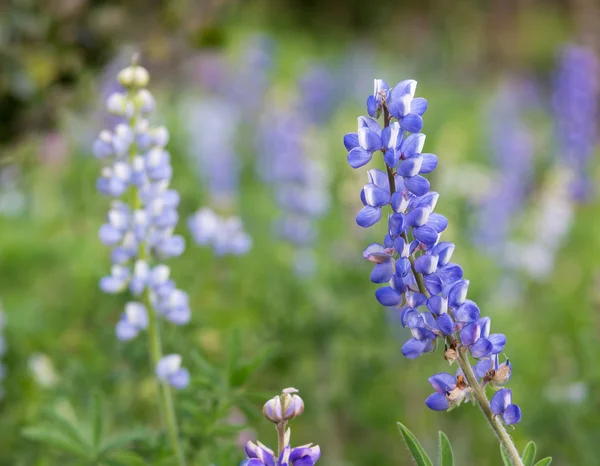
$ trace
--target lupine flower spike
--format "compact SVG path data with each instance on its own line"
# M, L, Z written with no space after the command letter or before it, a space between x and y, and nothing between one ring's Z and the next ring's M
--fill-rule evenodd
M288 422L301 414L304 409L303 400L297 395L298 390L291 388L283 389L281 394L266 402L262 410L265 418L275 424L278 435L278 455L260 442L254 443L249 441L244 448L248 459L244 466L314 466L319 458L321 453L318 445L308 444L293 448L290 445L291 430L286 427Z
M178 220L177 208L180 194L168 187L173 173L169 153L164 149L169 137L165 127L150 127L148 117L154 112L155 100L146 87L149 81L148 71L135 63L118 73L118 80L123 90L114 93L108 98L107 107L112 114L126 119L127 123L118 124L113 131L103 130L94 144L94 153L103 163L101 175L97 182L98 192L112 199L106 222L100 228L100 240L112 249L111 258L112 264L111 273L100 280L100 287L104 292L113 294L129 290L134 299L127 303L116 328L117 338L122 341L132 340L141 332L148 332L150 356L163 393L159 398L172 444L181 464L185 463L178 444L178 436L170 386L181 389L189 383L189 373L181 367L181 356L173 354L163 358L158 328L160 317L176 325L187 324L191 315L187 294L177 288L170 276L170 269L160 261L181 255L185 247L184 238L173 233Z
M466 298L470 281L463 277L463 269L457 264L450 262L455 247L453 243L439 241L449 221L434 211L440 194L430 190L430 182L423 176L436 168L439 159L433 154L424 152L425 135L421 133L427 102L424 98L415 97L417 82L413 80L402 81L392 88L384 80L375 80L374 94L367 99L367 111L371 117L359 116L357 132L346 134L344 138L349 163L354 169L366 165L379 152L386 170L368 169L368 181L359 195L364 206L356 217L357 224L365 228L376 225L387 208L387 230L383 242L369 245L362 255L374 264L370 281L387 285L376 290L375 297L382 305L395 308L404 327L409 328L412 336L402 347L403 356L413 359L436 350L439 339L445 343L444 358L451 364L456 361L460 367L456 374L440 373L428 379L436 392L425 401L429 408L442 411L456 408L462 401L470 399L478 403L515 465L522 465L519 455L503 425L519 423L521 416L520 408L512 404L511 396L501 391L492 408L485 392L486 385L497 386L507 383L510 379L511 367L509 363L498 364L498 355L503 351L506 341L505 335L491 333L491 318L482 316L476 303ZM473 368L468 354L479 362ZM383 116L383 127L377 120Z

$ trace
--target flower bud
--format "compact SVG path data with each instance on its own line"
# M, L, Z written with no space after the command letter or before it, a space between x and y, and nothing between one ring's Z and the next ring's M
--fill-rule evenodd
M134 112L134 107L132 102L128 100L126 95L122 93L114 93L109 96L106 105L108 111L114 115L129 118L131 118Z
M125 87L130 88L142 88L147 86L149 82L149 75L148 71L144 68L140 66L136 65L132 65L120 71L117 77L119 82Z
M297 390L292 388L283 390L281 395L275 397L265 403L263 410L263 416L272 422L277 423L286 422L300 415L304 410L304 404L302 399L296 394Z
M155 108L155 102L154 98L150 92L146 89L140 89L137 93L135 97L135 101L137 106L142 114L147 115L153 112Z

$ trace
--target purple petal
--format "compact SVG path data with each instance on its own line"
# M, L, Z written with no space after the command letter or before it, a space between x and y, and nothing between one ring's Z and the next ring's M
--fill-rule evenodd
M395 269L393 259L383 263L376 264L373 269L370 278L373 283L387 283L391 279Z
M437 318L436 322L438 329L445 335L449 335L453 333L454 327L454 323L451 316L447 313L441 315Z
M367 128L359 128L358 132L358 136L359 146L369 152L371 152L382 149L383 145L381 138L377 133Z
M393 213L388 218L388 227L390 235L394 236L402 234L406 228L406 224L405 219L403 214L399 213Z
M355 169L365 165L371 160L372 154L359 147L351 149L348 154L347 159L350 166Z
M520 422L522 416L520 407L514 404L510 404L505 410L502 416L503 421L507 425L511 425L516 424Z
M357 118L358 122L358 128L367 128L374 132L378 135L381 135L382 130L378 122L374 119L362 116L361 116Z
M423 148L425 142L426 136L421 133L409 135L403 142L400 149L401 153L404 154L405 158L411 158L416 154L420 154Z
M441 296L437 295L433 295L428 299L427 303L427 307L431 313L439 316L440 315L447 313L447 299Z
M184 368L181 368L173 374L168 377L169 384L177 389L182 389L188 386L190 381L190 375L188 370Z
M506 343L506 336L502 334L493 334L489 335L488 340L491 342L493 346L491 352L493 354L497 354L503 351L504 347Z
M111 225L109 224L103 224L99 230L99 238L102 243L106 245L113 245L119 242L122 238L122 233Z
M378 169L371 169L367 171L367 174L371 183L387 191L390 191L389 181L388 174Z
M437 393L445 395L447 391L453 390L456 386L456 378L452 375L448 373L439 373L429 377L428 380L434 389Z
M455 264L448 264L444 266L439 268L438 269L438 274L442 280L445 286L450 285L456 282L462 278L463 274L463 270L459 265Z
M425 225L425 226L413 228L413 234L415 238L422 243L428 246L432 246L438 241L439 235L434 229Z
M481 337L470 347L471 353L473 357L477 358L481 358L487 356L491 353L493 346L491 342L487 338ZM471 325L473 324L468 324Z
M464 346L469 346L473 344L480 338L481 332L481 328L477 322L473 322L464 326L460 332L459 335L461 342Z
M427 303L427 299L426 296L421 293L417 292L408 292L407 291L406 296L407 303L410 307L415 309Z
M437 274L433 273L433 274L423 276L425 286L430 295L435 295L439 294L442 290L442 282L440 278Z
M359 146L358 139L358 134L356 133L347 133L344 137L344 145L348 151L350 151L355 148Z
M480 359L476 364L475 368L475 372L478 377L479 378L483 378L486 374L492 367L492 360L490 359Z
M439 265L442 266L446 265L449 261L455 248L454 244L450 242L441 242L435 246L432 250L432 254L438 255L439 259Z
M364 192L364 196L367 204L373 207L382 207L385 205L389 204L391 200L389 191L383 189L373 184L368 184L363 187Z
M507 408L511 403L512 399L512 390L504 388L496 392L492 398L490 403L491 407L493 413L497 415L501 415Z
M446 396L439 393L434 393L428 397L425 401L426 406L431 409L435 411L445 411L449 409L449 405Z
M478 320L478 322L482 329L481 334L482 337L486 338L490 335L489 334L491 326L491 319L488 317L483 317Z
M363 258L379 263L383 261L378 260L374 260L369 256L379 253L383 254L385 247L379 243L371 243L363 252Z
M425 153L421 155L423 160L421 166L420 173L429 173L435 170L438 163L438 159L436 155L429 153Z
M399 166L397 172L400 175L404 177L412 177L417 175L420 171L422 165L423 159L421 156L415 156L402 161Z
M448 223L448 219L442 215L435 213L431 213L427 224L439 233L443 232L447 227Z
M480 311L476 303L472 301L468 299L464 301L465 302L453 311L454 318L459 322L469 323L478 320L480 315Z
M387 149L384 155L384 161L386 164L392 168L395 168L398 164L400 159L400 155L399 152L392 148L388 149Z
M375 295L378 302L384 306L397 306L402 300L402 294L393 288L389 287L383 287L376 290Z
M425 178L419 175L416 176L405 178L404 181L406 188L411 192L417 196L421 196L425 194L429 191L430 186L430 182Z
M452 285L448 293L448 299L449 307L456 308L462 304L465 300L467 295L469 282L468 280L462 279Z
M368 206L363 207L356 217L356 223L360 226L364 228L368 228L376 223L380 220L382 214L381 209L366 205Z
M429 340L426 339L422 340L418 340L414 338L410 338L402 347L402 354L406 357L410 359L414 359L422 355L426 351L429 346Z
M420 207L410 211L406 215L406 220L408 224L413 227L419 227L425 225L430 215L430 210L424 207Z
M411 113L402 118L401 125L402 130L413 133L417 133L422 130L423 124L423 119L419 114Z
M436 192L431 191L424 195L425 196L417 197L413 198L409 204L410 210L420 207L425 207L432 211L433 211L436 205L440 195Z
M427 105L427 100L424 98L420 97L418 98L414 98L411 104L411 113L413 113L419 115L423 115L427 109L428 103Z
M426 274L430 274L436 272L438 260L436 256L426 254L420 256L416 259L414 263L415 269L417 273Z
M367 104L367 110L370 116L372 117L376 117L377 113L378 105L376 97L372 95L370 95L367 99L366 106Z

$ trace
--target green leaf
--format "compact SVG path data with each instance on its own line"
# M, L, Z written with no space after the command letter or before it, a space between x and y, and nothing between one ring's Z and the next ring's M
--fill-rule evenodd
M551 464L552 463L552 459L551 457L547 457L535 463L535 466L547 466Z
M121 451L114 454L110 455L110 458L103 460L109 464L123 466L144 466L148 464L142 457L137 454L133 452L125 451Z
M104 414L102 400L100 392L96 391L93 395L92 404L92 443L95 448L98 449L100 445L104 430Z
M441 431L439 431L439 466L454 466L454 456L452 447L450 442L447 436Z
M397 424L410 452L416 462L417 466L433 466L432 462L414 435L402 424L399 421Z
M100 448L100 453L104 454L111 451L121 449L133 442L147 439L151 435L151 431L145 428L140 428L116 434L103 441Z
M526 446L523 452L522 457L523 465L526 466L533 466L534 464L536 453L536 446L534 442L530 441Z
M500 445L500 450L504 465L507 466L512 466L512 463L509 457L507 452L504 447L505 446Z
M73 454L79 457L87 459L91 458L91 452L82 444L65 435L60 431L53 428L49 428L32 426L24 428L21 432L23 436L31 440L37 441L51 445L59 449Z
M52 430L59 431L75 442L85 447L87 451L92 449L89 443L89 439L83 434L84 430L79 426L77 422L72 420L64 414L58 410L58 406L47 411L51 424ZM67 408L72 409L70 405L67 405Z

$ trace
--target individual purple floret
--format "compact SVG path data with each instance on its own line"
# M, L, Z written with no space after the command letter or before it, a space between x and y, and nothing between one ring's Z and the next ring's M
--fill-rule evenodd
M278 434L278 454L260 442L248 442L245 447L247 459L244 466L314 466L321 455L320 446L308 444L293 448L290 445L291 430L286 427L288 422L300 415L304 409L304 402L297 394L297 390L293 388L288 388L283 390L281 394L266 402L262 410L265 418L274 423Z
M491 409L494 414L502 417L503 421L506 425L511 425L520 422L521 418L521 410L518 405L512 404L512 390L503 388L496 392L491 401Z
M156 375L160 380L168 382L172 386L177 389L182 389L188 386L190 379L190 375L187 369L181 367L181 356L177 354L170 354L162 357L158 362L156 368Z
M396 308L402 325L410 330L412 337L402 347L402 354L411 360L436 349L440 338L446 346L444 357L450 363L458 361L461 371L456 375L438 374L429 379L437 392L428 398L427 405L433 410L446 410L457 406L474 389L473 384L506 383L511 374L508 364L500 370L496 356L503 351L506 341L505 335L491 333L491 318L481 316L478 304L466 298L470 282L463 277L463 268L450 261L456 245L440 241L441 235L448 225L448 219L434 211L440 194L430 190L429 181L423 176L436 168L438 160L434 154L424 153L425 134L419 133L423 124L422 116L427 108L426 100L415 96L417 81L406 79L391 89L384 80L375 80L375 92L367 101L367 110L372 117L358 117L358 132L345 134L344 144L348 152L348 162L354 169L365 165L375 156L380 156L386 171L372 169L367 171L368 181L359 195L364 206L356 216L357 224L366 229L384 218L388 228L383 242L369 245L362 255L374 264L371 282L387 284L375 291L376 299L384 306ZM469 360L469 353L476 360L488 362L479 382ZM477 402L490 405L477 387ZM383 127L376 119L383 115Z
M568 45L560 53L553 100L555 117L556 131L558 139L558 155L562 160L566 170L570 171L572 177L570 189L573 199L577 201L584 201L590 197L592 189L592 183L589 173L590 168L589 163L598 144L596 130L598 111L598 77L599 67L598 60L593 50L578 45Z

